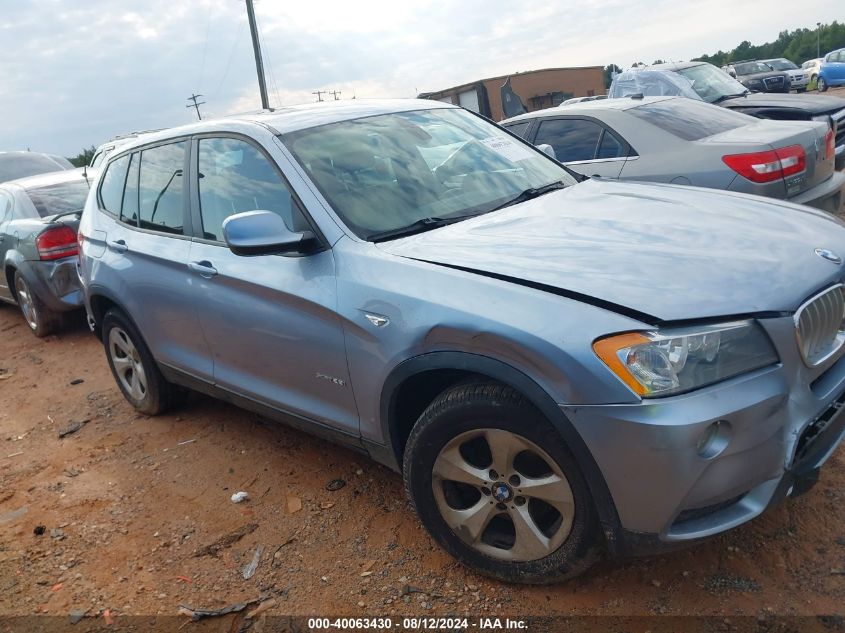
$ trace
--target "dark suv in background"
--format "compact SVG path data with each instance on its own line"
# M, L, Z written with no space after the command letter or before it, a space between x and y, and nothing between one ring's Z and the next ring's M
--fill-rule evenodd
M608 98L627 97L637 93L646 96L672 95L701 100L763 119L792 120L813 120L827 122L835 132L836 170L845 169L845 99L824 95L763 93L751 91L727 73L706 62L691 61L685 62L660 64L628 70L616 76L608 92Z
M731 63L722 69L750 90L758 92L765 92L788 93L791 87L790 75L784 71L775 70L773 66L760 61L745 61Z

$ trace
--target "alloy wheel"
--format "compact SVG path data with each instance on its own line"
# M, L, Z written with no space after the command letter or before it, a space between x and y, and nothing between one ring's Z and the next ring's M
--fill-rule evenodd
M512 561L530 561L544 558L559 548L570 534L575 512L574 498L569 482L558 465L543 449L520 435L502 429L484 428L460 434L445 445L438 455L432 470L432 486L438 509L443 519L460 539L478 551L496 559Z
M38 315L32 295L23 277L19 275L15 281L15 286L17 301L27 323L32 330L37 330L38 326Z
M147 393L147 378L139 352L126 332L121 327L113 327L109 333L108 342L109 354L115 373L124 389L132 398L141 401Z

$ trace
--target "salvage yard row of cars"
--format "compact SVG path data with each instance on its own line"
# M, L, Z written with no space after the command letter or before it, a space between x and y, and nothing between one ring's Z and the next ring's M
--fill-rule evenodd
M695 78L685 84L695 99L641 94L562 106L504 122L503 128L470 111L433 100L332 101L216 120L138 135L112 144L95 169L1 184L7 298L18 302L36 335L39 313L59 308L31 299L44 288L18 284L16 262L38 267L48 293L61 288L62 265L73 266L91 330L101 339L109 367L126 401L146 416L180 404L192 389L337 441L401 472L417 515L436 543L480 573L510 582L547 583L580 575L604 555L646 553L720 534L809 489L845 434L845 226L834 214L841 203L843 173L837 170L837 115L845 114L845 101L827 101L835 115L817 115L805 105L795 108L806 121L763 121L723 106L729 99L710 98L705 70L691 67L650 69L678 82L688 68ZM50 206L44 188L83 182L89 194ZM625 79L653 87L653 78Z

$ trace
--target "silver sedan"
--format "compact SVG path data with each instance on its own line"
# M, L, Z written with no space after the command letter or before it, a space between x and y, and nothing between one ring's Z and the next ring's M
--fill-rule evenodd
M506 129L539 146L578 173L587 176L683 184L775 197L837 213L842 203L845 174L834 170L834 135L828 125L818 122L780 121L760 119L705 103L679 97L645 97L612 99L576 104L529 113L501 122Z

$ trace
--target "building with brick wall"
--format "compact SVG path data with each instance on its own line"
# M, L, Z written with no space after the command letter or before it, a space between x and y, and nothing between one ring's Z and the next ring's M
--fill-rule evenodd
M603 66L591 66L589 67L555 68L536 70L479 80L458 86L437 91L419 94L420 98L434 99L462 106L497 121L507 118L502 105L501 88L509 78L512 92L519 96L526 109L532 111L553 107L572 97L591 96L605 94Z

